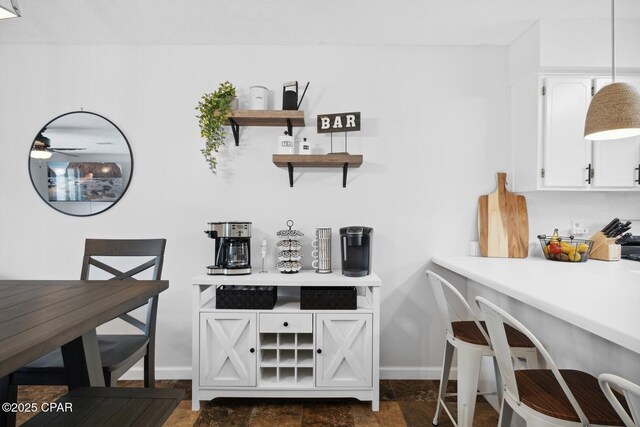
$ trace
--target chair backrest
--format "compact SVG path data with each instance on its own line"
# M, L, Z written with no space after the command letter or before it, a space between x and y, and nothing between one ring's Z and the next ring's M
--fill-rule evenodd
M162 271L166 239L86 239L81 275L81 280L88 280L91 266L96 267L113 276L108 280L137 280L134 276L147 270L153 268L151 280L160 280ZM144 332L146 336L153 335L155 329L158 295L148 300L145 324L129 314L124 314L118 317ZM124 272L95 258L97 257L143 257L151 259L139 265Z
M602 374L598 376L599 383L605 395L613 407L627 427L637 427L640 423L640 386L621 377L611 374ZM611 384L621 389L631 412L631 418L628 414L616 396L611 389Z
M575 411L583 425L588 425L588 421L586 417L549 354L536 337L525 327L508 313L494 304L482 297L476 297L476 301L482 312L488 327L493 348L506 393L516 402L520 402L520 400L512 358L505 330L505 323L527 336L535 346L538 351L544 358L548 367L549 367Z
M449 336L454 337L452 323L458 316L454 314L450 304L447 300L446 293L456 298L461 305L465 308L466 312L467 318L474 321L488 343L490 344L489 337L473 312L466 300L454 286L442 277L432 271L427 270L426 274L430 282L436 301L442 320L445 325L446 332Z

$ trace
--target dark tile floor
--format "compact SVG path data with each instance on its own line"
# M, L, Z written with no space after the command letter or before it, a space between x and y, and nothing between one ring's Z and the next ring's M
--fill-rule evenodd
M235 399L225 398L202 403L200 412L191 412L191 380L162 380L156 382L156 387L177 387L186 389L185 398L167 421L165 426L187 427L196 426L235 427L366 427L372 426L405 427L425 427L431 425L436 406L438 381L426 380L380 380L380 410L372 413L370 402L363 402L353 399ZM54 400L66 392L66 387L45 387L25 386L19 388L19 402L42 402ZM484 398L478 397L473 425L479 427L497 425L498 415ZM142 381L119 381L119 386L142 387ZM443 412L439 426L448 427L453 425ZM32 414L20 413L17 419L19 425L25 422ZM452 401L448 406L455 415L455 399L451 397ZM450 391L455 391L455 381L450 383Z

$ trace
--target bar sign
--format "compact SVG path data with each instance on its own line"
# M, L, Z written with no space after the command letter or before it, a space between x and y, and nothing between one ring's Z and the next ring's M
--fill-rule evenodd
M330 133L341 132L360 131L361 123L360 112L350 112L348 113L323 114L317 116L317 133Z

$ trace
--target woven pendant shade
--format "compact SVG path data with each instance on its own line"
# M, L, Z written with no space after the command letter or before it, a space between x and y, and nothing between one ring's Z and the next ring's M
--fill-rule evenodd
M584 134L587 140L604 140L625 138L640 135L640 95L636 89L627 83L613 83L604 87L596 93L591 102L586 117Z

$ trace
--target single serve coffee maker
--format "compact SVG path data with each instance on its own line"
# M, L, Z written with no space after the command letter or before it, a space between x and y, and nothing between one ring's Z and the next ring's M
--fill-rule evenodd
M214 264L207 267L207 274L212 275L242 275L251 274L250 244L251 230L251 222L213 222L208 223L209 229L204 232L215 241Z
M373 228L360 226L349 226L340 229L340 242L341 248L342 270L343 275L351 277L360 277L365 276L371 273L371 253Z

